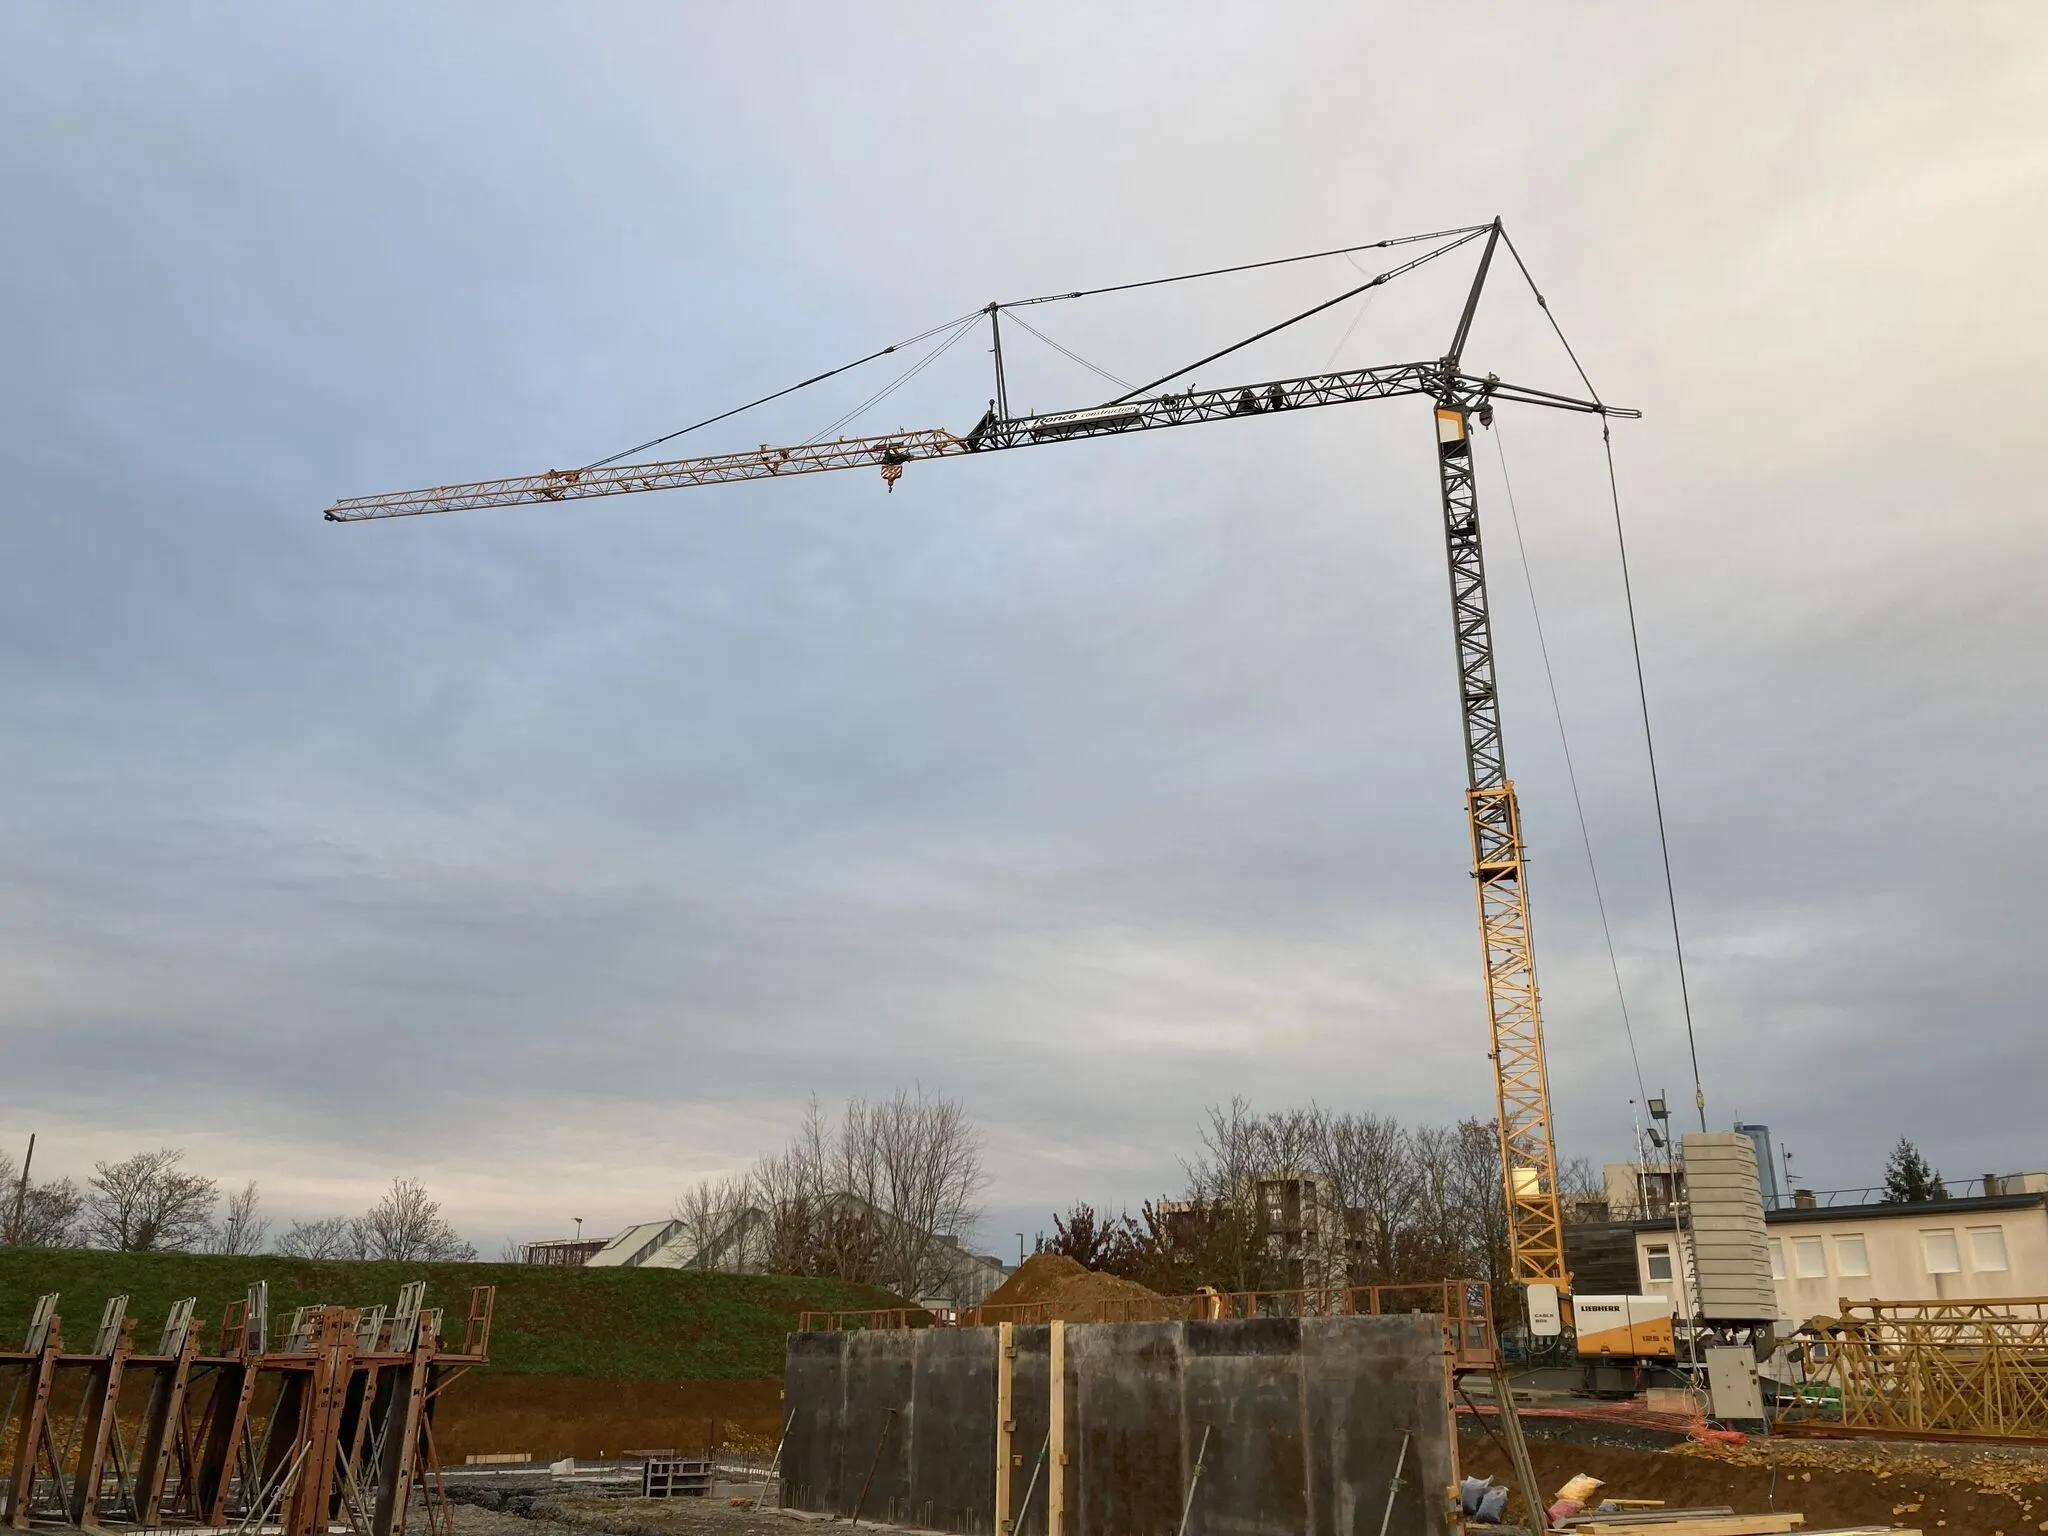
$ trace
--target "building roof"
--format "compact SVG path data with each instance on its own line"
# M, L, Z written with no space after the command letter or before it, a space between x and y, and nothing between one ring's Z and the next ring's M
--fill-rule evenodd
M1764 1212L1766 1228L1795 1224L1849 1220L1919 1219L1946 1214L1958 1215L2039 1208L2048 1205L2048 1192L1966 1197L1924 1202L1866 1202L1843 1205L1807 1207L1784 1206ZM1674 1218L1668 1216L1628 1223L1637 1232L1673 1230Z
M1962 1215L1979 1212L2038 1208L2048 1203L2048 1193L2024 1193L2012 1195L1964 1197L1922 1202L1870 1202L1839 1206L1785 1207L1765 1212L1766 1225L1849 1219L1867 1220L1903 1217L1915 1218L1946 1213Z

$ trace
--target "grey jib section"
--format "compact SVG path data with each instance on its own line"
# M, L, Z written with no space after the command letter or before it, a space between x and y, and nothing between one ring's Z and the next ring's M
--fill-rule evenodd
M1066 1327L1066 1536L1174 1536L1207 1429L1207 1448L1188 1514L1188 1536L1351 1536L1380 1531L1404 1434L1410 1437L1389 1531L1448 1533L1446 1491L1457 1478L1440 1319L1416 1315L1134 1324L1071 1324ZM960 1533L994 1533L998 1332L993 1327L792 1335L785 1380L791 1422L783 1460L786 1505L848 1518L861 1500L861 1519ZM1018 1536L1045 1536L1049 1480L1059 1470L1042 1462L1048 1439L1050 1328L1040 1325L1015 1328L1012 1498Z

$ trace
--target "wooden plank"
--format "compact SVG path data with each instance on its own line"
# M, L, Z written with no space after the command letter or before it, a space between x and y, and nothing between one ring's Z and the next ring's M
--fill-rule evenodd
M1587 1526L1601 1523L1633 1529L1656 1530L1660 1524L1676 1521L1697 1521L1715 1517L1733 1517L1735 1513L1730 1505L1663 1508L1603 1514L1594 1513L1563 1517L1560 1525L1563 1529L1576 1531ZM1621 1500L1602 1500L1619 1504Z
M1047 1536L1065 1536L1067 1451L1066 1446L1065 1321L1055 1319L1049 1323L1049 1431L1047 1465Z
M1578 1536L1677 1536L1779 1536L1802 1529L1805 1523L1803 1513L1788 1512L1775 1514L1718 1516L1692 1520L1628 1520L1598 1521L1573 1527Z
M1012 1323L1003 1322L997 1328L997 1411L994 1495L994 1536L1008 1536L1014 1527L1012 1495L1013 1438L1015 1425L1013 1397L1013 1371L1015 1352Z

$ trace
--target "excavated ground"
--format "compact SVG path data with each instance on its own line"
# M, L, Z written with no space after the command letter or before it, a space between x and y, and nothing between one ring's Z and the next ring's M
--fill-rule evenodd
M1799 1440L1781 1437L1735 1446L1681 1444L1661 1451L1572 1442L1563 1432L1530 1422L1529 1438L1539 1480L1547 1495L1579 1472L1602 1478L1608 1496L1663 1499L1670 1506L1729 1506L1739 1512L1800 1511L1809 1529L1859 1525L1900 1526L1952 1536L2015 1536L2048 1530L2048 1458L2036 1450L1951 1446L1896 1442ZM1461 1426L1460 1452L1466 1471L1510 1482L1507 1459L1484 1431L1468 1421Z
M1729 1506L1739 1512L1799 1511L1810 1530L1866 1525L1902 1527L1951 1536L2019 1536L2048 1531L2048 1455L2038 1452L1897 1443L1801 1441L1782 1438L1730 1447L1685 1444L1658 1451L1572 1441L1565 1430L1531 1424L1531 1451L1546 1494L1581 1472L1603 1479L1609 1496L1662 1499L1671 1507ZM786 1516L736 1507L726 1498L649 1501L562 1488L511 1498L495 1509L467 1501L454 1504L455 1536L535 1536L536 1522L599 1536L789 1536L803 1526ZM1459 1446L1466 1471L1509 1481L1506 1459L1485 1432L1466 1421Z
M544 1523L598 1536L801 1536L808 1524L780 1514L737 1508L727 1499L687 1498L665 1500L615 1499L575 1496L538 1498L521 1511L490 1509L467 1503L450 1504L456 1536L539 1536L535 1525Z

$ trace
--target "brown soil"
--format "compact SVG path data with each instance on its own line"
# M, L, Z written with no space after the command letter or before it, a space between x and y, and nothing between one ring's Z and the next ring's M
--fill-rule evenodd
M627 1451L672 1449L687 1452L714 1446L734 1450L772 1450L782 1425L782 1383L772 1380L685 1382L503 1374L482 1370L451 1384L436 1409L433 1432L443 1463L460 1465L469 1454L523 1452L542 1459L615 1457Z
M1688 1444L1661 1452L1541 1440L1531 1434L1531 1452L1544 1493L1551 1494L1573 1475L1584 1472L1604 1480L1606 1496L1663 1499L1671 1507L1729 1506L1740 1513L1800 1511L1810 1530L1867 1524L1942 1532L1942 1536L2014 1536L2048 1530L2048 1460L2026 1453L1876 1442L1835 1443L1776 1439L1727 1448ZM1506 1461L1492 1441L1467 1423L1460 1436L1460 1453L1466 1471L1511 1483Z
M1058 1254L1041 1253L1031 1256L1005 1283L986 1299L985 1306L1042 1303L1051 1307L1050 1315L1065 1320L1086 1320L1091 1305L1108 1301L1157 1299L1157 1293L1132 1281L1088 1270L1076 1261Z
M728 1499L621 1500L574 1496L537 1498L523 1514L485 1509L474 1504L456 1503L450 1507L455 1536L544 1536L549 1531L588 1531L604 1536L793 1536L807 1527L778 1512L735 1508Z

